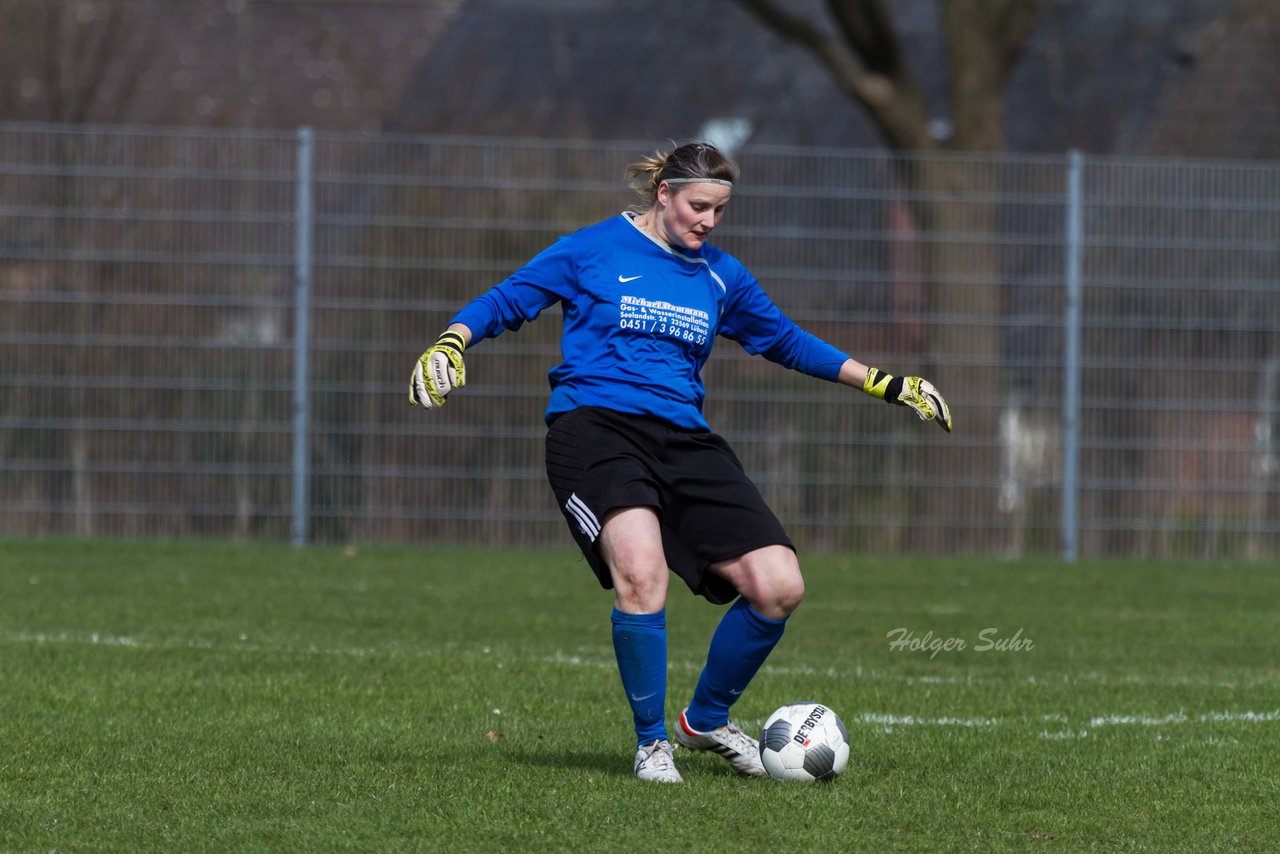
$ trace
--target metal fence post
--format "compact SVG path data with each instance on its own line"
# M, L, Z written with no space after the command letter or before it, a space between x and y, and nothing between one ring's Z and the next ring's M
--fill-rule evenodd
M312 250L312 128L303 126L298 130L297 145L295 263L295 324L294 339L293 432L292 543L295 549L304 546L308 539L309 515L309 326Z
M1083 226L1083 188L1082 184L1083 156L1079 150L1071 150L1068 155L1065 272L1066 285L1064 327L1065 349L1064 357L1065 391L1063 407L1064 431L1062 495L1062 558L1068 562L1075 562L1078 555L1078 465L1080 390L1080 351L1081 341Z

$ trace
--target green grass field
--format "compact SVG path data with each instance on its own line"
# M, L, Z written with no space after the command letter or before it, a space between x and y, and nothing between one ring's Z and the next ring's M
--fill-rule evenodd
M572 551L289 549L275 546L0 540L0 851L600 851L1276 850L1280 828L1280 566L1221 564L881 559L812 556L803 560L810 592L778 649L733 712L749 732L783 702L818 698L842 714L854 744L849 769L835 783L805 786L734 777L719 757L677 751L684 786L661 786L633 780L630 715L613 666L608 619L611 602ZM718 611L680 588L670 600L670 713L678 713L694 684ZM894 648L905 632L965 649ZM984 635L1019 647L982 649Z

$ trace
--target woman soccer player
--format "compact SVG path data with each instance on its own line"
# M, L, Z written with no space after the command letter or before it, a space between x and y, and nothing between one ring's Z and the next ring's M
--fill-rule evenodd
M894 377L864 365L802 329L780 311L741 262L706 243L726 209L739 173L735 164L712 145L692 142L628 166L627 176L643 205L559 239L511 276L465 306L413 368L409 402L434 409L465 382L463 352L477 342L517 328L557 302L563 307L562 363L551 371L546 456L547 476L574 538L603 588L615 590L611 631L620 677L633 714L638 746L633 772L639 779L680 783L665 722L667 663L665 608L670 570L714 605L732 602L717 626L694 694L673 728L676 742L689 749L715 751L743 775L764 775L756 742L729 721L729 711L781 637L787 619L804 597L804 584L792 542L723 438L711 431L702 413L704 390L700 374L719 335L788 368L861 389L875 397L912 407L922 418L952 429L948 406L932 384L918 377Z

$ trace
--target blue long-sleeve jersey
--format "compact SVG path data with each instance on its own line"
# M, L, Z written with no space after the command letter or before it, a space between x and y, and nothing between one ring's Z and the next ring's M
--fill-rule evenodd
M559 239L511 276L465 306L452 320L471 329L473 343L516 329L559 301L563 311L562 362L549 372L551 395L546 419L584 405L655 417L686 428L709 429L702 412L705 390L700 376L718 334L738 342L747 352L819 378L835 381L847 355L795 325L770 299L741 262L707 243L696 251L682 251L656 241L634 225L630 214L622 214Z

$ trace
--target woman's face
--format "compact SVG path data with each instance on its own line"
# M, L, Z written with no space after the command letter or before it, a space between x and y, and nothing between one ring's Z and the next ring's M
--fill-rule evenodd
M732 187L721 184L707 183L692 183L673 188L664 181L659 187L655 207L656 223L669 244L695 251L700 248L718 224L732 193Z

